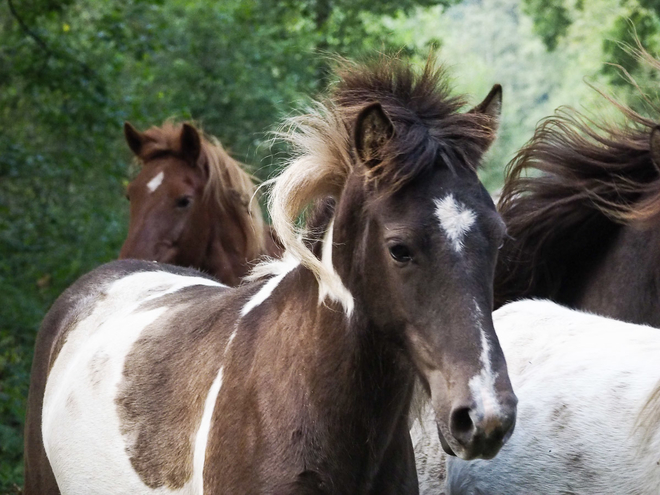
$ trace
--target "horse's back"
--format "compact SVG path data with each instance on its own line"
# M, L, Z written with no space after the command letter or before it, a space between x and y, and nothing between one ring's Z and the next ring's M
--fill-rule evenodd
M206 396L217 374L219 363L213 363L232 330L218 332L215 322L236 313L222 284L195 271L153 263L127 260L108 264L86 275L63 293L48 313L38 336L33 365L26 426L26 493L57 493L57 484L63 493L91 493L91 485L106 493L135 493L150 492L161 487L181 493L192 492L192 457L194 429L200 422ZM175 466L167 455L187 451L190 462ZM186 406L169 413L164 402L188 401ZM159 436L156 446L156 428L171 433ZM192 368L192 378L185 372ZM182 411L191 411L187 417Z
M512 382L519 400L517 425L512 437L495 458L489 461L464 461L452 458L448 461L447 486L450 494L583 493L656 494L660 486L660 468L657 464L657 453L660 448L659 418L650 418L651 424L644 425L645 407L660 383L660 331L654 328L630 324L568 309L546 301L523 301L507 305L495 312L494 319L499 339L505 353Z

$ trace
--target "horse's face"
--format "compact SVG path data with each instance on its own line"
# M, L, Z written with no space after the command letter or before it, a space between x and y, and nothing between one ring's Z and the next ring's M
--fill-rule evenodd
M513 431L517 400L511 388L504 357L495 334L491 317L493 277L498 248L505 233L505 227L490 198L473 171L464 166L437 163L394 194L384 196L370 203L366 255L374 260L372 273L366 275L372 318L398 322L405 335L397 335L405 345L426 389L430 394L442 442L446 451L465 459L493 457ZM374 115L367 131L388 133L389 122L374 123ZM382 113L376 112L375 120L388 118ZM370 140L358 138L357 148L359 155L361 142ZM383 139L371 139L372 144L384 143Z
M135 143L136 139L144 139L143 135L131 136L130 130L126 130L127 138L130 146L143 163L140 173L127 187L127 197L130 202L130 220L128 236L120 252L120 258L129 258L151 260L186 266L199 267L206 252L210 230L209 208L204 207L203 195L206 178L202 169L196 165L199 154L199 137L193 127L187 126L195 135L184 137L185 132L192 132L183 127L181 151L175 154L165 153L152 156L142 156L143 142Z

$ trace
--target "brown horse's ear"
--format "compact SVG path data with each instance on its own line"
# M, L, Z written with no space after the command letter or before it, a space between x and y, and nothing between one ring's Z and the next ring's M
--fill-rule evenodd
M660 172L660 126L655 126L651 132L650 139L650 153L652 161L658 171Z
M201 151L201 140L198 131L191 125L185 122L182 127L181 136L181 153L186 161L193 165L196 165Z
M483 101L468 112L469 113L479 113L489 117L490 122L489 126L492 132L491 135L484 144L484 149L488 149L494 140L499 126L502 104L502 86L496 83Z
M380 103L376 102L363 109L357 118L355 126L355 146L358 157L364 164L371 167L382 161L382 149L387 142L391 139L394 134L394 125L383 109Z
M140 156L141 151L144 141L144 137L133 125L128 122L124 122L124 133L126 141L129 147L133 152L136 156Z

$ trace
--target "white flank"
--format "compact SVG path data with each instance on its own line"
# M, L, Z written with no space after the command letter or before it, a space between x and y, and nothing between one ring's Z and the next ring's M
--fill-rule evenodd
M222 286L216 282L208 279L156 271L135 273L122 278L109 285L103 296L93 301L93 311L72 328L51 369L44 396L42 427L44 446L62 493L73 494L116 493L149 494L163 493L192 494L192 481L177 491L164 488L152 489L145 485L132 467L126 448L131 439L121 434L121 424L115 401L123 373L126 356L145 329L167 311L167 306L146 311L137 309L144 303L193 285Z
M203 473L206 455L206 451L213 413L222 384L223 380L223 367L221 367L207 395L205 402L203 415L196 436L193 463L193 493L200 494L204 493Z
M451 242L453 247L456 252L461 253L463 246L463 239L465 235L475 223L476 217L475 213L464 205L454 199L453 195L451 193L441 200L435 199L436 208L435 213L440 222L441 227Z
M152 193L160 186L163 181L164 177L164 173L162 170L147 183L147 187L150 193Z
M345 287L339 275L336 271L332 261L333 237L334 218L329 224L323 240L321 261L324 268L324 273L319 284L319 304L323 303L326 297L338 302L343 306L346 315L350 317L354 308L354 300L352 295L349 290Z
M476 409L485 417L495 417L499 416L500 410L500 404L497 398L497 393L495 387L495 381L497 377L497 373L493 373L491 361L490 357L491 349L490 343L481 324L481 319L482 313L476 301L474 301L475 311L480 332L482 349L480 357L482 368L479 374L472 377L468 384L476 405Z

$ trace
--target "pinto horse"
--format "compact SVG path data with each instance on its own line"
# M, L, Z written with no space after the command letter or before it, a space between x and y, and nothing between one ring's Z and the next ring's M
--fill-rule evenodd
M631 322L660 327L660 259L655 248L660 242L660 131L652 121L617 103L627 118L627 124L620 126L590 125L587 118L572 110L564 110L541 123L530 142L521 150L510 165L499 206L509 234L500 252L495 279L495 308L518 298L547 298L564 305Z
M251 176L245 172L237 161L231 158L216 139L204 136L190 123L177 124L166 122L162 127L153 127L142 134L127 122L124 127L126 141L141 165L141 171L127 188L127 197L130 201L130 222L128 235L120 252L120 259L128 258L149 260L196 268L211 274L227 285L237 285L249 270L250 264L263 255L278 256L282 253L264 222L255 194L255 188Z
M298 153L275 182L269 207L274 224L286 250L284 259L255 267L252 282L230 289L191 270L141 261L116 261L89 273L64 292L47 315L38 336L31 382L26 430L26 493L218 493L397 494L418 492L408 415L417 379L428 392L442 440L449 450L465 459L494 457L513 431L517 400L510 386L504 357L492 326L492 276L504 226L475 170L494 137L500 111L501 91L498 85L472 112L459 113L464 100L450 95L444 76L430 61L421 73L404 61L384 56L368 64L342 63L336 85L313 113L294 119L286 132ZM326 196L336 200L318 207L300 236L298 217Z
M660 331L655 328L627 323L569 309L548 301L523 300L506 305L494 313L495 328L507 358L511 379L520 400L518 408L519 420L514 433L497 457L487 462L478 460L468 462L452 458L447 461L447 494L451 495L584 494L623 494L656 495L660 490Z

